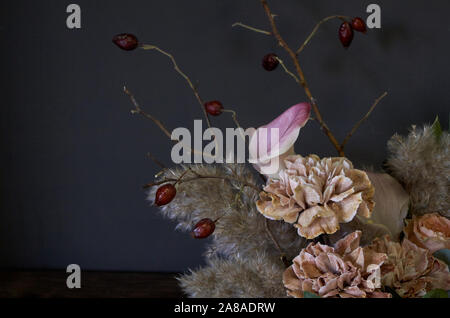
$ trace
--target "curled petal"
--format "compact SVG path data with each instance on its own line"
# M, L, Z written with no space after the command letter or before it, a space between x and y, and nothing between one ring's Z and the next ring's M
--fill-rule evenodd
M316 206L308 209L301 213L299 218L297 222L294 226L298 228L298 234L308 239L314 238L324 233L331 234L336 232L339 228L339 223L337 218L334 212L330 209L326 207Z
M390 240L388 236L376 240L366 248L377 253L383 253L387 254L387 258L381 266L381 280L384 285L395 289L400 296L405 298L416 297L421 297L431 290L436 289L450 290L450 273L447 265L432 256L431 252L427 249L421 248L407 239L404 239L401 244Z
M278 117L268 124L257 129L255 133L250 137L249 150L250 162L254 164L255 168L263 174L272 175L277 173L279 169L274 170L271 164L274 158L278 160L278 166L283 164L281 159L285 156L293 153L294 142L298 139L300 130L306 123L310 116L311 107L309 103L300 103L290 107Z
M292 207L283 205L280 202L280 198L277 196L270 193L261 192L260 196L260 200L258 200L256 204L258 210L262 213L268 218L274 220L279 220L283 219L286 222L290 223L294 223L297 219L298 213L301 209L295 206Z
M347 298L384 297L389 297L389 294L380 291L381 285L381 271L380 267L387 257L386 255L368 250L360 246L359 242L361 235L361 231L357 231L345 237L336 243L334 247L329 246L318 243L311 243L293 260L293 264L284 272L283 278L283 282L287 290L287 294L294 297L303 297L305 291L311 292L324 298L333 297Z
M404 224L404 220L407 214L409 206L409 196L397 180L387 174L374 173L366 172L375 188L374 200L376 204L372 214L371 219L374 223L386 225L385 226L389 229L391 236L394 240L398 240L399 236L403 229Z
M426 248L433 253L438 250L443 249L450 249L450 220L436 213L429 214L426 214L420 217L414 216L412 220L408 220L406 228L404 230L405 235L410 241L423 248Z
M334 245L337 252L342 255L350 254L353 251L359 247L362 233L361 231L356 231L346 236L340 240Z

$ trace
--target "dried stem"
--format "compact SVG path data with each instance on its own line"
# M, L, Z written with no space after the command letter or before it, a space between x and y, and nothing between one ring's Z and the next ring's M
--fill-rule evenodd
M180 142L180 140L178 139L172 139L171 133L167 130L167 128L161 123L162 122L152 115L144 111L143 110L137 102L133 94L124 86L124 93L127 94L135 107L136 108L131 111L132 114L139 114L153 121L164 133L171 140L175 142ZM203 152L204 151L199 151L186 146L192 153L199 154L212 158L215 158L215 156L212 156Z
M175 186L176 184L180 183L180 182L182 179L186 174L189 170L185 170L179 177L175 182L173 185Z
M201 175L195 172L196 176L195 177L187 178L181 180L172 178L166 178L162 180L155 182L149 183L143 186L144 189L149 187L156 186L169 182L173 182L180 181L177 183L181 183L193 181L200 179L219 179L228 181L232 182L233 181L241 183L244 186L249 187L253 189L258 192L262 191L259 187L253 184L247 182L239 178L235 178L227 177L212 175Z
M280 258L283 263L286 266L284 267L289 267L290 265L288 261L287 260L286 255L281 247L270 229L269 223L269 219L266 218L265 221L265 228L268 235L273 242L280 254Z
M236 112L230 109L224 109L221 111L231 113L232 118L235 124L239 130L241 138L242 138L244 142L245 144L245 136L243 132L243 129L239 123L237 119L237 115Z
M288 70L283 61L278 57L276 57L276 58L286 73L292 77L293 77L296 82L300 84L299 80L295 74L294 74Z
M172 140L171 135L171 134L161 122L156 118L150 114L143 111L139 104L137 102L133 94L124 86L123 90L125 94L127 94L135 107L136 108L131 111L133 115L134 114L139 114L153 121L163 132L168 138Z
M237 22L232 25L232 27L234 27L239 26L250 30L255 32L260 33L267 35L271 35L272 34L271 32L256 28L249 26L240 22Z
M167 169L167 167L162 163L155 158L152 154L148 152L147 155L148 159L149 158L157 165L162 169Z
M183 72L182 72L173 56L169 53L163 50L156 46L152 45L142 44L140 47L145 50L155 50L166 56L170 58L173 64L175 70L186 80L193 92L199 103L207 122L209 128L211 128L211 124L207 113L204 106L204 103L199 94L198 91L188 76Z
M270 23L272 29L272 33L278 42L281 47L286 51L291 58L294 64L297 73L299 77L299 85L301 85L310 101L317 120L319 122L322 129L338 152L341 157L345 155L341 148L339 143L325 123L319 110L316 102L312 95L299 62L297 55L288 45L285 40L281 36L274 21L274 17L270 9L266 0L260 0L262 4Z
M372 105L369 110L364 116L364 117L359 120L353 127L344 140L341 145L341 149L343 150L348 141L351 137L356 131L359 127L370 115L377 105L387 94L387 92L385 92L377 98Z
M237 127L238 128L242 128L237 119L237 115L235 111L230 109L222 109L222 112L227 112L231 114L233 120Z
M155 178L157 178L167 170L167 167L162 163L155 158L151 153L147 153L147 157L149 158L157 165L161 168L161 169L162 170L155 174Z
M310 34L301 46L297 49L296 54L298 55L305 47L310 41L316 33L321 25L326 22L332 19L334 19L336 18L345 20L346 18L349 19L349 17L338 15L331 15L333 16L329 16L321 20L314 28Z

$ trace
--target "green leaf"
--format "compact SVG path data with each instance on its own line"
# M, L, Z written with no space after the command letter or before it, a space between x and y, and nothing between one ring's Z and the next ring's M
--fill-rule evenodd
M450 268L450 249L442 249L437 251L432 255L435 257L446 263L448 267L449 266Z
M310 292L304 291L303 293L303 297L306 298L321 298L321 297L315 294Z
M427 293L423 298L448 298L448 292L442 289L434 289Z
M434 122L431 127L433 133L437 141L440 141L440 139L442 135L443 132L442 129L438 116L436 116L436 118Z

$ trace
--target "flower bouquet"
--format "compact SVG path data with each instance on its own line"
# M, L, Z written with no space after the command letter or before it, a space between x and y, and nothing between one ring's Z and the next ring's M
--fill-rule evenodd
M356 123L343 141L339 142L326 124L307 82L298 56L311 40L323 22L341 19L338 35L343 47L349 47L356 32L366 33L366 25L361 18L336 15L328 17L319 22L298 50L292 49L281 36L267 1L260 0L270 24L270 30L259 29L239 22L232 25L273 37L286 53L296 71L291 71L281 58L272 52L263 57L262 66L269 72L281 67L305 92L308 101L293 105L267 125L254 129L242 130L235 111L224 107L220 100L204 101L188 76L181 70L173 56L157 46L140 43L135 35L125 33L115 36L112 41L123 50L141 49L157 51L170 59L174 68L188 83L200 105L209 128L205 132L211 142L204 149L192 148L182 130L170 132L156 117L143 109L129 90L124 88L134 106L132 113L139 114L151 120L176 144L172 150L173 167L167 167L150 155L161 168L154 181L146 185L149 200L159 207L163 215L177 222L177 229L189 231L196 240L212 236L205 254L208 265L177 277L184 292L191 297L316 297L329 298L446 297L450 286L447 251L450 247L449 152L450 134L442 129L437 119L432 126L414 127L406 138L395 134L388 142L389 155L381 172L357 169L344 152L347 142L387 93L376 99L365 116ZM302 129L311 120L315 120L338 152L338 157L320 157L313 154L295 154L294 145ZM211 127L210 116L220 116L228 112L236 123L235 135L242 143L224 150L221 130ZM242 148L248 149L248 159L242 157ZM189 162L192 154L195 162Z

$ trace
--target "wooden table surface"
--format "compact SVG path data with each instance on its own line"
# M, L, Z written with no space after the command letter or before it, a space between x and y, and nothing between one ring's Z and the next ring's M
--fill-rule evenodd
M116 272L81 272L81 288L77 289L69 289L66 284L66 280L69 274L62 270L56 271L0 271L0 298L19 298L23 297L38 298L165 298L184 297L175 278L177 273L138 273Z

